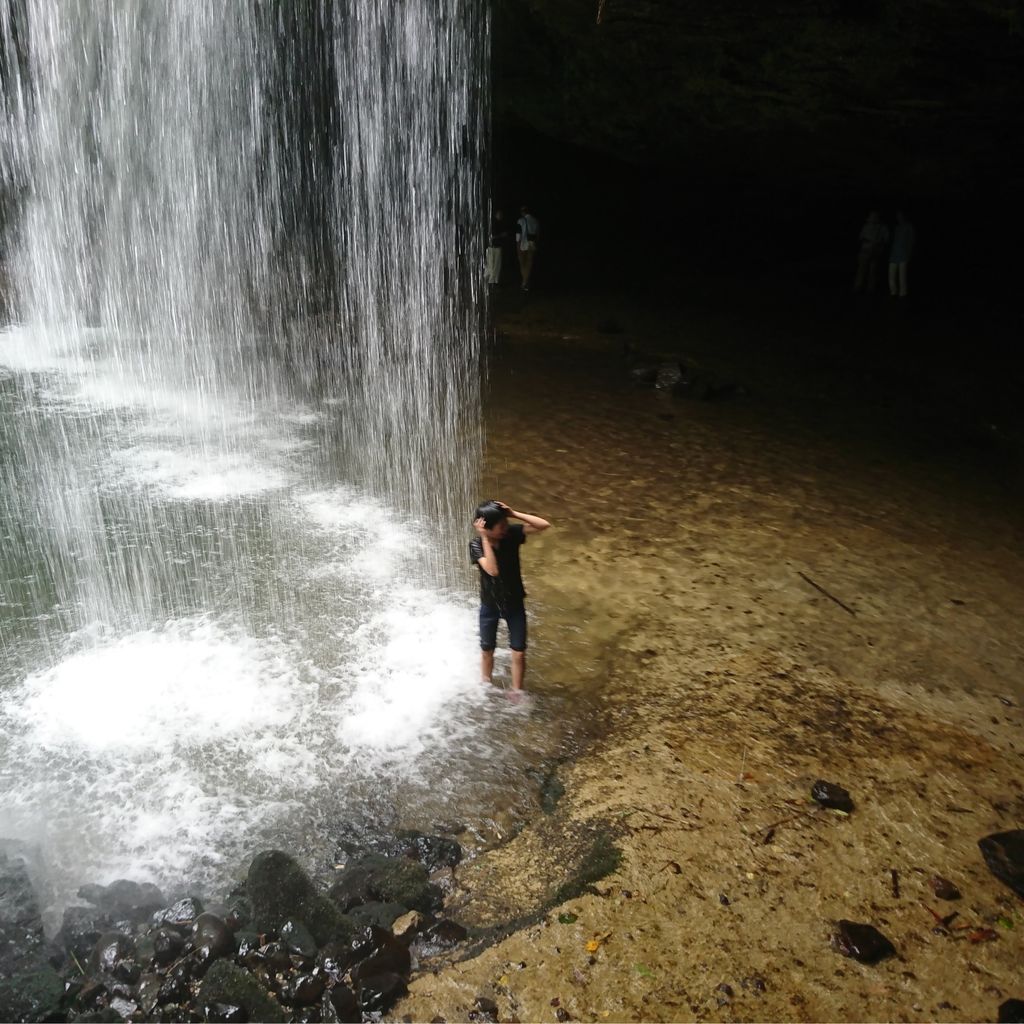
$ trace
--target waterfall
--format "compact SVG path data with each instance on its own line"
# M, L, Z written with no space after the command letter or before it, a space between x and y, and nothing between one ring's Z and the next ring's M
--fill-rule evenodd
M447 701L473 701L463 677L473 672L463 547L481 459L479 368L484 216L481 172L487 117L488 7L473 0L225 0L219 3L172 0L4 0L0 5L0 208L11 323L0 336L0 586L0 643L9 666L0 681L0 730L9 747L0 775L14 794L0 836L66 814L68 837L38 835L73 860L75 829L120 829L127 837L93 841L86 863L136 865L159 877L161 849L183 874L210 853L194 835L178 842L143 824L147 805L175 813L185 792L221 823L273 817L351 771L357 739L422 755L425 732L443 749ZM154 761L110 781L109 763L145 755ZM291 778L267 782L271 747ZM199 708L207 694L223 721L215 728Z

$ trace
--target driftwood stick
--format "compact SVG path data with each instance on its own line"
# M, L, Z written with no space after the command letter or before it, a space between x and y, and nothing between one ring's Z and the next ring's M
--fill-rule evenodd
M798 570L798 574L801 578L815 589L839 606L852 616L856 616L856 612L843 602L813 580L803 572Z

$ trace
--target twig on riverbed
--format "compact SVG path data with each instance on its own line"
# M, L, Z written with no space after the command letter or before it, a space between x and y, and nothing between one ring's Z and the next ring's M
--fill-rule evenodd
M797 573L801 578L815 589L832 601L851 615L856 617L856 612L842 601L817 583L804 573L798 570Z
M83 977L85 976L85 971L75 953L72 949L70 951L71 956L76 966Z

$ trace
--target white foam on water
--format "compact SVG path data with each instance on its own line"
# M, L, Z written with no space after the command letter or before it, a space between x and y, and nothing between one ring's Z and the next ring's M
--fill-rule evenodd
M280 489L288 486L288 478L277 468L260 463L252 457L241 453L221 453L178 451L137 446L119 451L114 456L115 467L114 475L118 483L129 481L141 486L157 489L169 498L185 501L221 501Z
M351 691L332 709L338 738L346 748L387 761L411 759L439 745L452 743L461 732L466 706L483 701L486 695L479 682L479 659L474 641L472 610L419 588L400 588L388 606L379 611L355 632L356 656L346 670Z
M15 324L0 330L0 365L18 372L37 372L48 371L79 372L83 363L83 356L102 334L96 329L83 328L72 331L49 330L42 326L31 326Z
M94 755L167 752L182 742L192 745L236 743L249 732L286 729L294 716L296 673L284 649L244 637L230 637L210 622L199 621L172 623L166 631L147 630L105 645L82 650L44 672L31 675L24 682L14 713L32 744L51 749L77 747Z
M307 743L320 690L317 675L292 646L276 640L255 638L204 619L191 619L111 640L92 642L45 671L34 673L0 695L0 732L7 748L7 764L19 766L5 775L5 799L0 809L0 832L38 844L48 861L56 908L60 908L84 879L109 880L120 876L178 883L184 876L201 879L225 862L243 858L254 835L301 805L303 794L320 784L318 758Z

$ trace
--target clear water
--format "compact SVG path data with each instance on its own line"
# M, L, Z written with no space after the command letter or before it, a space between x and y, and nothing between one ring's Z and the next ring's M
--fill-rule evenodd
M423 5L352 0L304 4L30 0L0 9L4 116L0 141L14 320L0 337L0 646L0 838L26 840L37 849L37 871L57 911L79 883L123 876L202 887L231 877L258 848L273 843L319 857L346 822L430 822L480 814L535 752L521 723L530 710L499 704L478 682L473 605L461 552L480 465L479 335L486 15L470 0Z

